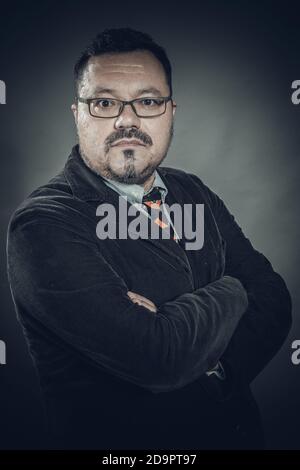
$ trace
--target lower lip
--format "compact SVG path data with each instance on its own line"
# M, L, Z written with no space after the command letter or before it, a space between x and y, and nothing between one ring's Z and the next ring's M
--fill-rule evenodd
M130 143L122 142L124 143L120 143L112 146L128 146L126 147L133 146L144 146L143 144L135 143Z

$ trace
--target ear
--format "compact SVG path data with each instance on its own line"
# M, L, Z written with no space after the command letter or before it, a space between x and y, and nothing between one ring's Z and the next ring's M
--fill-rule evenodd
M74 117L76 125L77 123L78 109L76 104L74 102L71 106L71 110L72 110Z
M177 106L176 102L173 100L172 99L172 103L173 109L172 107L173 116L174 118L176 110Z

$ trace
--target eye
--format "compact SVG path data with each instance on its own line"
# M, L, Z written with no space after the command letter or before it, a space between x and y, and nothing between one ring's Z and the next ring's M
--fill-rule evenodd
M163 100L159 99L147 98L145 98L140 100L141 104L147 107L149 107L158 106L162 104Z
M99 100L95 100L95 106L97 107L106 108L114 106L117 103L113 100L105 99L97 99Z

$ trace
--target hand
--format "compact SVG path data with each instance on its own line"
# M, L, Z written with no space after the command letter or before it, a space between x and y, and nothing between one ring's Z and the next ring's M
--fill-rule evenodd
M128 290L127 294L133 302L145 307L151 311L155 313L156 313L157 309L155 304L150 300L145 297L133 292L129 291Z

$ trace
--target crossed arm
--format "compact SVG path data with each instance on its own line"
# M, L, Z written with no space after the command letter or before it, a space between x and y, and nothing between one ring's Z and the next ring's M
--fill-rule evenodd
M148 309L152 312L155 313L157 312L157 307L152 301L145 297L141 295L131 291L128 291L127 294L132 301ZM213 368L205 372L209 375L214 374L220 379L223 380L226 378L226 374L222 365L219 360L217 363Z
M269 260L261 253L255 249L221 199L212 191L195 175L190 174L194 181L205 189L220 232L225 242L226 250L225 262L226 266L224 274L237 278L241 282L247 293L249 303L246 311L235 329L223 354L216 359L234 380L243 381L248 384L252 382L279 350L287 336L292 324L292 309L291 296L283 279L273 268ZM151 312L156 312L156 306L148 299L133 292L128 292L131 299L135 302L148 308ZM225 322L219 327L225 329Z
M129 291L127 285L103 256L84 224L74 218L74 214L51 202L50 210L22 211L14 217L9 227L8 246L8 270L12 293L19 316L30 315L74 352L95 366L153 392L171 391L194 381L214 366L226 348L248 304L247 293L239 280L231 276L225 276L191 293L186 293L159 306L153 315L154 306L151 302Z

